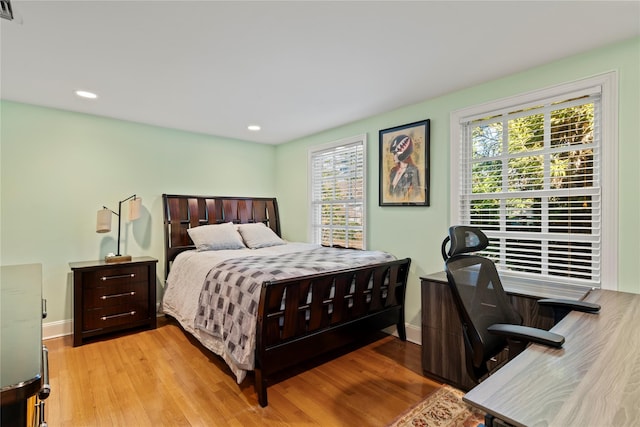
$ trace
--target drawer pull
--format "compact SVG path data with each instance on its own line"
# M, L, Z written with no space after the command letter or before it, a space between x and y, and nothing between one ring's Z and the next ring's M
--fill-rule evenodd
M106 300L112 298L116 298L126 296L132 296L136 294L135 290L130 292L120 293L118 294L104 295L99 298L102 300Z
M125 278L133 278L135 277L135 273L130 273L132 274L128 274L109 276L103 276L99 279L102 281L106 281L109 280Z
M124 313L106 316L102 316L100 319L104 321L116 318L128 316L134 316L136 313L136 311L132 311L130 312Z

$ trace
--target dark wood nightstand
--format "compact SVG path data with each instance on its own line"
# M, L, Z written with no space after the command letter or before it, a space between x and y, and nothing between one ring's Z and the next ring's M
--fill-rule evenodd
M130 261L115 263L107 263L103 261L71 262L69 266L73 272L74 346L82 345L87 339L109 333L131 328L141 327L156 328L157 323L156 312L156 271L157 259L149 257L135 257Z

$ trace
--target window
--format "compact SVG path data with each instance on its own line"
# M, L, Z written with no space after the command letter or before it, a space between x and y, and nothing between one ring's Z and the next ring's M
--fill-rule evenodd
M527 283L550 285L558 284L615 288L616 284L617 217L615 211L617 204L617 153L615 131L617 124L614 97L615 73L535 92L452 113L452 223L478 226L489 236L491 243L483 254L492 258L505 279Z
M318 147L312 148L309 153L310 162L311 228L312 242L328 246L338 246L361 249L365 249L365 183L366 169L365 165L366 153L366 134L356 137L348 138Z

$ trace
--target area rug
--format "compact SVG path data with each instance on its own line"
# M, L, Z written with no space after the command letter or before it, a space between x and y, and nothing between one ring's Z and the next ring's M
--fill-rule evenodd
M421 402L414 406L394 420L388 427L471 427L484 426L484 414L480 411L474 408L462 401L462 397L465 393L448 385L444 385L431 394Z

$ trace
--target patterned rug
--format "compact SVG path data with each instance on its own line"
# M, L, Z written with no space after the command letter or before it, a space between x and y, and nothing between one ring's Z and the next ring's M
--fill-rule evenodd
M388 427L469 427L484 426L484 414L480 411L471 407L462 401L462 397L465 393L448 385L444 385L431 394L424 400L408 410L393 421Z

